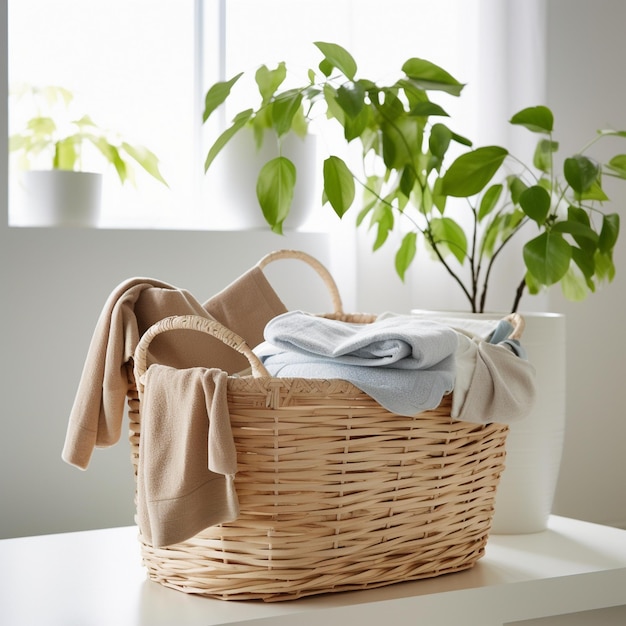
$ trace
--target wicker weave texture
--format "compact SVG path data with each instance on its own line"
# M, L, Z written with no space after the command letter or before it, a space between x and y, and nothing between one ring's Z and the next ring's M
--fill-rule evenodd
M151 578L168 587L222 599L284 600L320 593L367 588L440 575L472 567L482 555L489 534L497 485L504 466L506 426L472 424L451 420L449 397L436 409L411 418L391 414L351 384L345 381L232 377L228 381L228 397L239 468L235 483L242 513L235 522L209 528L188 541L158 550L141 541L143 560ZM140 429L140 404L136 393L130 402L132 458L137 464Z
M137 471L141 425L141 377L146 368L148 343L159 334L176 328L209 333L246 356L251 366L251 375L228 378L228 402L239 470L235 481L241 514L235 522L208 528L187 541L165 548L154 549L139 536L143 560L151 579L178 590L222 599L274 601L330 592L372 588L403 581L426 578L471 568L483 554L493 516L496 490L504 464L507 427L499 424L479 425L451 420L449 396L437 408L410 418L390 413L347 381L272 378L242 339L218 323L192 316L164 319L145 333L135 354L135 368L128 375L139 384L129 395L131 458ZM305 252L286 250L269 253L257 265L262 269L276 260L297 259L314 268L330 293L335 311L327 317L355 323L372 323L373 315L344 313L336 283L323 265ZM522 319L514 320L523 329Z

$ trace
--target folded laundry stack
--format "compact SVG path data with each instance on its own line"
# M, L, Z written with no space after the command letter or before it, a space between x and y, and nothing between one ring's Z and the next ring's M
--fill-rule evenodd
M387 410L402 415L411 416L438 406L445 394L453 393L452 417L464 421L487 423L497 420L505 424L522 418L531 410L534 399L534 368L525 358L525 353L519 341L509 338L514 328L507 320L500 321L486 338L441 322L423 319L416 316L385 314L369 324L358 324L317 316L301 311L292 311L276 316L266 325L264 336L266 340L254 350L271 375L276 377L333 378L347 380L379 402Z

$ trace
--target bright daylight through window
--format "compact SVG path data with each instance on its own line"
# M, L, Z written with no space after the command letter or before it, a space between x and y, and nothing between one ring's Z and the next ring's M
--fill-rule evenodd
M320 59L314 41L336 42L353 53L364 75L387 77L390 71L411 56L421 56L445 67L464 82L475 83L478 53L477 45L482 0L384 0L203 0L9 0L9 134L11 138L9 223L13 226L33 225L26 210L24 169L79 168L103 173L100 228L228 228L228 210L235 198L220 195L220 183L205 175L203 166L207 148L216 139L218 121L202 124L203 99L209 85L243 71L251 75L261 63L272 67L284 59L290 71L316 66ZM472 113L468 115L466 132L476 138ZM318 150L329 150L327 137L318 142ZM75 141L76 136L88 136L84 145ZM470 85L464 109L473 97ZM226 109L220 123L230 121ZM322 203L315 191L314 204Z

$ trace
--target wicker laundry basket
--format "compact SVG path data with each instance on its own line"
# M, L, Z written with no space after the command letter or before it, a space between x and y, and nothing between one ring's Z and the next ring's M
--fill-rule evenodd
M504 464L507 426L499 424L479 425L450 419L450 396L436 409L411 417L394 415L347 381L272 378L242 339L221 325L201 317L187 316L164 319L145 333L135 353L135 376L140 390L129 397L132 457L137 469L141 420L141 377L145 371L147 346L158 334L182 328L214 335L250 359L251 375L228 378L228 402L239 470L235 482L241 513L236 521L208 528L187 541L157 550L140 538L143 561L151 579L178 590L223 599L286 600L314 594L370 588L470 569L484 553L493 515L496 490ZM373 320L373 316L343 314L339 297L332 296L337 310L331 317L364 324ZM337 289L324 267L301 253L295 253L316 268L333 293ZM282 251L266 257L259 265L295 254Z

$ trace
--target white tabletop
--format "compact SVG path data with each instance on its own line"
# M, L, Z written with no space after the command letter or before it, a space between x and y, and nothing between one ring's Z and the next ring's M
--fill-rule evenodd
M529 535L491 535L485 556L471 570L415 582L401 583L374 590L338 593L286 602L222 601L188 595L149 581L140 561L136 527L129 527L2 540L0 544L0 623L4 626L197 626L234 625L311 626L404 624L490 626L521 620L626 604L626 531L559 517L551 517L548 531Z

